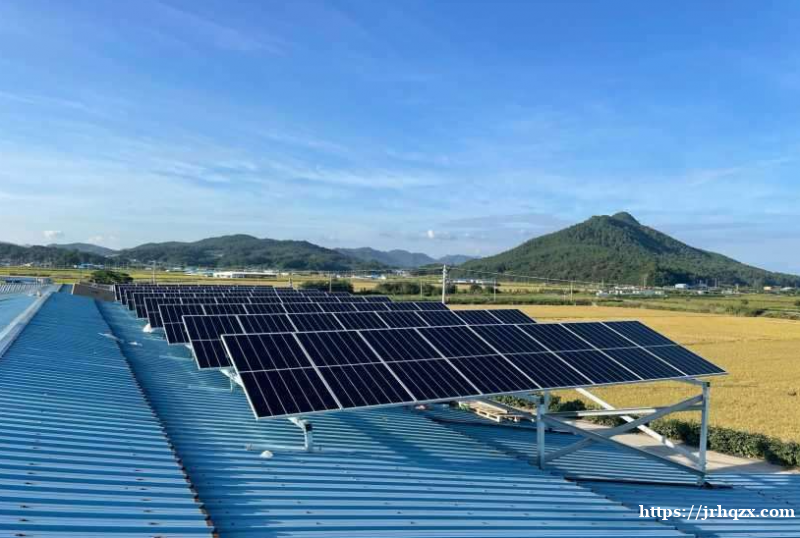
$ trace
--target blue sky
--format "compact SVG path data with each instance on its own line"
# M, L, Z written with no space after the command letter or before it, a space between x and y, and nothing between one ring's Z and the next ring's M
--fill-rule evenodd
M594 215L627 210L643 221L690 243L773 269L800 273L800 105L800 4L793 2L652 2L408 0L400 2L350 1L87 1L10 0L0 6L0 240L22 243L90 241L116 248L163 240L191 240L228 233L248 233L262 237L305 239L327 246L402 248L430 253L491 254Z

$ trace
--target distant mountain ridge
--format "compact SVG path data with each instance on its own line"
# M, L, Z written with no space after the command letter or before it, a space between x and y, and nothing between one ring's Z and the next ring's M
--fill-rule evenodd
M53 243L46 246L50 248L56 248L70 250L74 250L80 252L95 254L103 256L112 256L118 252L109 248L94 244L77 242L78 243L60 244Z
M248 235L240 234L209 238L193 242L178 242L148 243L132 248L119 251L119 258L130 260L135 259L141 262L155 261L170 265L214 267L242 267L255 266L291 270L324 270L328 271L345 270L372 269L384 267L379 263L361 261L332 250L305 241L261 239Z
M694 248L652 228L643 225L628 213L623 212L610 216L596 216L560 231L532 239L514 248L499 254L465 263L462 268L496 272L511 272L585 281L640 284L644 281L654 285L669 285L704 281L711 284L718 280L721 284L800 286L800 276L768 271L741 263L723 255Z
M0 261L15 264L24 264L28 263L49 264L57 266L67 266L85 263L102 264L106 262L107 258L97 254L70 249L48 246L23 246L10 243L0 242Z
M415 268L427 265L436 264L458 265L474 258L466 255L448 255L437 259L423 253L405 251L407 250L396 249L388 251L382 251L367 247L360 248L336 248L338 252L365 262L377 262L391 267L404 268Z

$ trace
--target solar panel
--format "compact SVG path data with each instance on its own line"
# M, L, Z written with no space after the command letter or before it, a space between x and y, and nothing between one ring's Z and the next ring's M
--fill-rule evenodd
M540 387L559 388L591 385L592 381L583 375L553 353L534 353L532 354L516 354L507 356L508 361L530 378Z
M358 332L352 331L341 332L297 333L297 339L313 359L314 363L318 366L351 365L355 364L380 363L380 359L376 354L359 335Z
M373 302L369 303L350 303L356 311L368 312L379 311L387 311L389 310L386 303Z
M419 333L426 339L432 343L446 357L457 357L490 355L496 352L490 347L468 327L437 327L435 328L426 328L418 329Z
M622 321L620 322L605 322L604 325L638 345L645 347L663 345L675 345L675 342L672 341L641 323L636 321Z
M440 302L428 301L422 301L413 303L419 310L430 311L449 311L449 308L444 304Z
M293 332L294 328L289 319L289 316L285 314L278 314L276 315L239 315L238 319L242 327L245 334L272 333Z
M699 376L726 373L723 369L718 367L712 363L693 353L687 349L680 346L670 346L650 347L646 349L659 358L681 371L690 376Z
M537 323L533 319L526 315L522 311L515 309L491 309L489 312L504 324L530 324Z
M356 310L351 303L320 303L321 309L325 312L331 313L346 312L355 312Z
M517 353L533 353L546 351L544 347L528 336L516 326L510 325L485 325L481 326L475 326L471 329L497 351L504 354Z
M462 375L450 361L443 359L435 359L412 362L396 362L389 365L400 381L416 396L419 401L425 401L474 397L482 393Z
M248 304L244 306L248 314L282 314L286 313L286 309L284 308L283 304Z
M469 325L494 325L501 322L497 318L493 316L486 310L458 310L452 312Z
M319 305L314 303L301 302L303 303L284 303L284 307L287 313L322 313L323 311Z
M334 315L329 313L323 313L315 314L293 314L289 316L293 324L298 332L319 331L326 331L341 330L345 328L339 323Z
M416 313L419 317L423 319L428 326L439 326L443 327L448 326L465 325L465 322L461 318L451 311L421 311Z
M593 346L577 336L560 324L534 324L532 325L520 325L519 328L551 351L565 351L592 350Z
M356 312L352 313L337 313L336 316L337 320L347 329L353 330L364 329L370 329L387 328L387 326L377 314L373 312Z
M398 329L396 330L383 330L363 331L362 336L378 354L386 361L411 361L443 357L440 353L414 329Z
M399 311L397 312L380 312L377 314L384 322L388 326L392 328L406 328L423 327L427 325L423 319L417 315L417 312L413 311Z
M531 386L538 386L510 361L500 355L483 356L456 358L450 361L459 371L466 375L483 394L492 394L531 390Z
M392 301L391 300L388 296L365 296L364 298L366 302L384 303L388 303Z
M407 403L413 402L414 398L398 381L385 364L363 364L356 366L344 366L322 367L318 369L320 374L326 381L332 392L343 408L350 408Z
M244 304L219 304L215 305L204 305L204 310L206 315L232 315L245 314L246 310Z
M420 310L418 303L414 302L400 302L398 303L384 303L390 311L415 311Z
M196 361L200 369L229 367L230 363L220 338L221 334L241 334L243 330L236 316L184 316L184 322Z

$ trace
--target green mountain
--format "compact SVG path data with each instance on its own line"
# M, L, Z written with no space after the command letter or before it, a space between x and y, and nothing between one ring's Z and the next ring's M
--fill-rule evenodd
M95 254L108 257L117 254L115 250L105 247L88 243L79 243L59 244L49 244L48 247L57 248Z
M423 253L417 253L399 249L388 251L382 251L367 247L361 248L336 248L337 251L348 256L367 262L376 262L388 266L398 268L416 268L427 265L436 264L458 265L474 258L463 255L448 255L438 259L432 257Z
M334 250L321 247L305 241L262 239L247 235L229 235L192 242L178 242L148 243L132 248L119 251L119 259L147 263L154 260L162 264L173 265L215 267L265 267L292 270L347 270L380 268L381 264L373 262L365 262L344 255Z
M769 285L800 286L800 276L771 272L744 264L723 255L694 248L652 228L642 225L629 213L618 213L612 216L594 216L586 221L557 232L532 239L506 252L466 263L463 268L496 272L507 272L585 281L639 284L645 279L652 285L669 285L704 281L708 283L737 284L752 286Z
M45 264L51 264L57 266L69 266L84 263L103 264L107 262L106 258L100 255L61 247L45 246L22 246L9 243L0 243L0 262L8 263L15 265L30 263Z

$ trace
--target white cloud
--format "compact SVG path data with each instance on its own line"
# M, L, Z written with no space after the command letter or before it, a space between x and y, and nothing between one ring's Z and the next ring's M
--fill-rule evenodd
M43 231L43 234L46 239L51 241L63 238L64 237L64 233L62 231L58 230L45 230L47 231Z
M427 238L430 239L435 239L436 237L434 230L428 230L426 233Z

